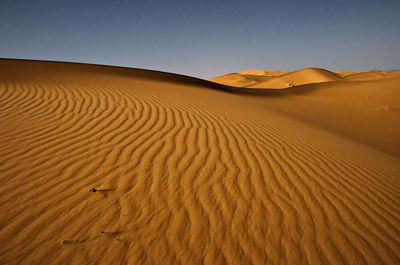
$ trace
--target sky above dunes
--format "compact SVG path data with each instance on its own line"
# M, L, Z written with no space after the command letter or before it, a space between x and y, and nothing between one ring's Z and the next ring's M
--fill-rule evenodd
M322 1L294 1L289 0L265 1L186 0L156 1L126 1L122 0L96 1L31 1L1 0L0 5L0 57L81 62L143 68L177 73L204 78L209 78L223 74L249 69L294 70L307 67L319 67L334 71L364 71L372 69L390 70L400 68L400 36L399 32L400 20L400 1L396 0L366 1L344 1L340 0Z

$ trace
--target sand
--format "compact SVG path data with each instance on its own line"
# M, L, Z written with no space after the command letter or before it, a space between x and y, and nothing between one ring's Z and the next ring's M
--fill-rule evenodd
M400 76L394 72L334 73L320 69L305 69L291 73L248 72L254 85L260 82L278 84L292 83L292 87L232 87L189 77L153 71L81 64L1 59L0 68L0 264L400 264Z

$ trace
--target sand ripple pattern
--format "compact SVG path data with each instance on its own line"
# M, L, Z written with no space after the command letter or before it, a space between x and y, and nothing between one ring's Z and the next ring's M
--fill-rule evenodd
M140 80L122 76L80 75L73 78L26 79L21 81L3 79L0 84L0 264L378 264L400 264L400 189L399 172L357 159L355 155L343 152L324 142L274 125L268 121L274 114L265 112L265 119L247 119L235 114L235 108L210 108L190 92L207 93L212 100L241 100L239 96L205 88L159 81ZM93 186L99 190L94 193L88 192Z

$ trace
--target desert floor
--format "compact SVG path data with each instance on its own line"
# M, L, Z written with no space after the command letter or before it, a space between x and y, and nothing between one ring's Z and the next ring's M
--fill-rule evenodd
M206 80L155 71L82 64L0 59L0 264L333 264L400 264L400 72L333 73L322 69L309 68L294 72L251 70Z

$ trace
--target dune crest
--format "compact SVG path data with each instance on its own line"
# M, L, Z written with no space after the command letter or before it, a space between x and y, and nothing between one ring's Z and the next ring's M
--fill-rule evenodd
M0 65L0 264L385 264L394 265L400 262L400 166L398 114L400 110L399 79L394 78L367 82L342 81L343 77L321 69L308 69L275 77L298 84L313 79L334 81L276 90L228 87L200 79L154 71L94 65L2 59ZM237 83L244 81L234 74Z
M238 74L245 75L249 75L266 76L270 77L275 76L279 76L289 73L286 71L268 70L263 70L250 69L243 71Z

